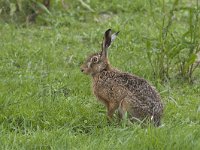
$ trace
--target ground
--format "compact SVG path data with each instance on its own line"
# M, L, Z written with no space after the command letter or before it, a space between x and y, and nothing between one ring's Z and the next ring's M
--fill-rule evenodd
M194 73L193 83L189 83L173 74L169 80L162 82L154 77L152 69L147 59L145 38L157 38L158 32L151 15L149 2L137 0L133 2L127 1L102 2L97 1L86 1L92 9L92 11L77 1L68 11L61 12L57 11L50 16L47 14L38 15L38 22L29 25L1 22L0 27L0 120L0 149L101 149L184 149L189 150L194 149L200 149L200 72L198 68ZM120 31L119 37L114 42L109 51L109 58L112 66L124 71L137 75L147 80L156 87L160 94L165 107L161 127L157 128L150 125L144 127L139 124L126 125L126 120L119 124L116 122L109 124L106 119L106 111L103 105L98 102L91 91L91 78L85 75L80 72L80 66L87 56L91 53L99 51L103 34L109 27L116 31ZM182 32L184 28L181 23L177 23L177 27L176 32ZM162 7L158 4L153 4L153 11ZM171 6L172 2L168 1L167 5Z

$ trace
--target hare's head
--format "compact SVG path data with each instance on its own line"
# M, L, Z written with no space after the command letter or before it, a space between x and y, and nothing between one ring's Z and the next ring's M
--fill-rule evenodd
M85 62L81 67L81 71L86 74L95 75L95 74L105 70L107 70L111 67L109 67L108 56L108 51L107 53L108 48L114 40L118 34L120 32L117 32L113 34L111 33L111 29L109 29L105 32L104 37L102 44L102 50L98 53L96 53L88 57L88 58Z

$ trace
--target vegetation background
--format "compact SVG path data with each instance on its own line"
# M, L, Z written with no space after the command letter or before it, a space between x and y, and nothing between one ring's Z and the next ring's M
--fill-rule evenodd
M36 0L0 0L0 149L4 150L9 149L92 149L179 149L200 150L200 79L199 60L200 42L200 9L198 0L123 0L108 1L96 0L51 0L49 6L48 1ZM124 71L135 74L146 79L154 85L160 92L165 109L161 127L155 128L150 125L143 129L140 124L126 125L126 121L119 124L115 122L108 124L105 115L105 108L97 102L91 91L90 77L80 74L80 65L89 54L99 50L104 31L109 28L120 32L119 36L110 48L109 58L112 65Z

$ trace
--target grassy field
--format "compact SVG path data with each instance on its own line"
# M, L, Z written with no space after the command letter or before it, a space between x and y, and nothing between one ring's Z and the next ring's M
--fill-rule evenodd
M198 68L194 73L193 83L189 83L185 80L178 78L176 73L172 74L170 80L162 82L154 77L153 72L147 57L145 39L150 38L157 39L159 35L159 30L155 22L162 24L162 14L158 12L163 8L162 2L151 3L147 0L122 1L118 0L114 1L95 1L86 1L90 6L92 10L78 2L71 1L70 6L68 10L57 11L53 10L51 15L43 14L37 18L39 22L31 25L8 23L1 21L0 26L0 149L4 150L19 149L39 149L43 150L56 149L125 149L153 149L196 150L200 149L200 69ZM124 123L118 124L115 122L108 124L106 118L106 109L96 100L91 91L91 84L90 77L83 75L80 71L80 66L88 54L95 52L99 50L104 30L111 28L116 31L120 30L119 36L110 48L109 54L109 58L112 65L121 70L135 74L146 79L154 85L160 93L165 107L164 114L161 127L157 128L150 125L143 129L140 124L127 125ZM187 27L187 10L176 14L177 19L172 31L178 35L184 32ZM184 7L188 6L195 7L196 0L180 1L180 6ZM168 0L165 4L166 11L169 11L172 6L172 2ZM154 11L154 17L151 15Z

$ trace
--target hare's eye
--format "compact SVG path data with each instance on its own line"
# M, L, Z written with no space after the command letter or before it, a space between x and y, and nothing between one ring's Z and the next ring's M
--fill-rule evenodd
M92 62L95 63L98 61L98 57L95 56L92 58Z

